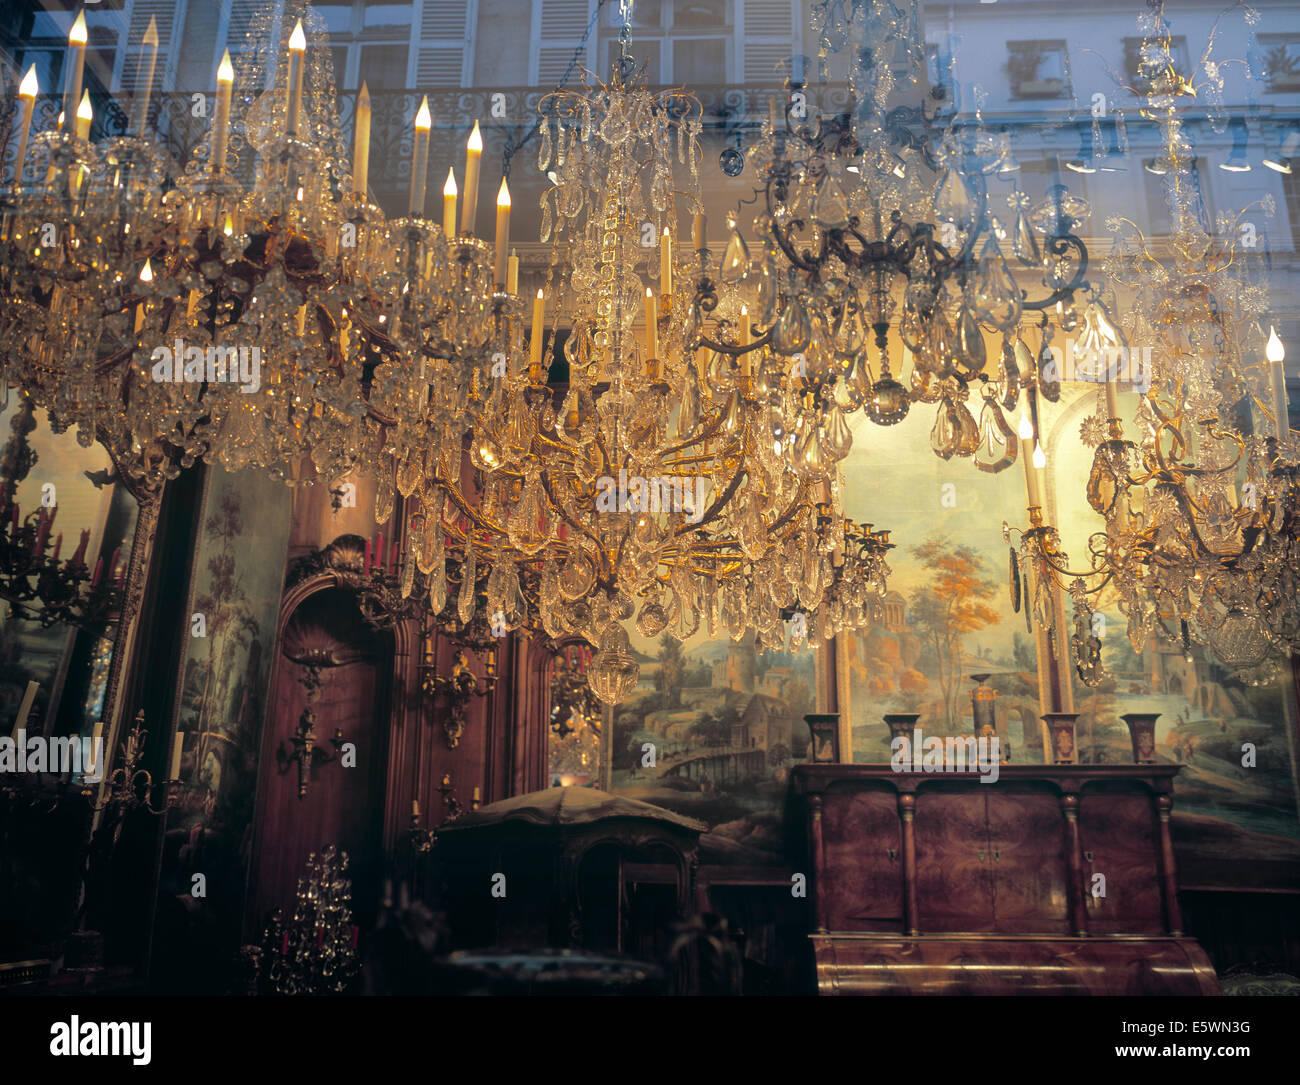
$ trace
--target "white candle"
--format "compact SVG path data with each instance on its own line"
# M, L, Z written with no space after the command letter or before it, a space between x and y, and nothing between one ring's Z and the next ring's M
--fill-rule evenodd
M456 236L456 218L458 187L454 175L454 168L449 167L447 179L443 189L443 226L444 234L449 238Z
M178 730L174 736L170 770L168 780L180 780L180 773L182 752L184 736L183 732Z
M429 132L431 127L431 116L426 95L416 115L410 192L409 211L412 216L423 217L427 178Z
M141 136L145 129L155 71L159 41L155 18L152 15L142 41L146 47L137 75L131 130L132 135Z
M693 219L692 232L693 248L697 251L707 248L706 223L704 214L696 214Z
M20 730L24 729L40 685L34 681L29 681L19 708L12 734L12 738L17 742Z
M420 814L420 809L418 801L413 799L411 803L411 813L413 817L418 818Z
M543 289L539 289L534 302L530 343L529 348L529 361L531 374L536 378L541 360L545 305Z
M467 142L465 182L465 198L462 210L461 232L468 236L474 236L479 182L479 172L483 143L479 124L477 120Z
M213 174L224 173L228 147L229 130L234 73L228 50L223 53L217 74L217 100L214 124Z
M660 284L662 296L666 298L671 296L673 287L672 282L672 236L669 228L665 226L660 241Z
M1045 456L1034 440L1033 426L1028 414L1022 414L1019 426L1020 456L1024 463L1029 507L1043 507L1042 488L1042 470L1045 465Z
M506 180L503 178L497 197L497 208L495 246L495 282L500 287L506 283L506 264L509 234L511 206L511 198Z
M18 92L22 102L19 129L19 139L14 172L13 190L16 192L21 183L34 108L34 101L39 89L34 65L31 65L22 80Z
M289 86L290 90L288 120L288 134L298 135L302 100L304 59L306 41L301 18L296 23L289 41Z
M657 323L657 307L655 297L651 289L647 287L645 304L646 318L646 361L657 358L658 354Z
M371 102L367 84L364 80L357 98L354 128L353 177L353 190L360 199L366 200L368 188L368 172L371 126Z
M1104 386L1106 407L1108 418L1113 419L1119 419L1118 392L1117 383L1115 379L1108 379Z
M89 96L88 91L84 91L77 110L75 129L76 137L81 140L88 140L93 117L93 110Z
M517 296L518 291L519 259L516 252L512 251L508 261L507 284L507 293L511 296Z
M1283 364L1285 357L1285 347L1274 327L1270 326L1270 334L1266 347L1266 358L1270 363L1270 373L1274 402L1275 426L1275 435L1279 441L1285 441L1289 433L1289 412L1285 381L1285 372Z
M61 125L71 129L74 125L76 108L81 97L87 36L87 30L84 11L80 11L72 26L69 36L70 53L68 75L65 87Z

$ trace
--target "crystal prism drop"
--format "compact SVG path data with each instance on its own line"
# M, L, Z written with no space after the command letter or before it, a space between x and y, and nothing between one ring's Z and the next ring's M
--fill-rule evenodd
M800 297L796 295L789 301L777 322L771 345L774 350L784 355L791 356L807 348L812 336L812 328L811 321Z
M720 266L719 276L723 283L730 285L740 282L747 272L750 261L750 256L746 243L734 224Z
M937 217L962 229L967 228L974 220L975 206L966 182L959 172L949 168L936 190L934 207Z
M1021 311L1020 292L1011 275L995 237L990 236L983 247L975 280L975 301L976 311L980 319L1004 331L1009 331L1017 324Z

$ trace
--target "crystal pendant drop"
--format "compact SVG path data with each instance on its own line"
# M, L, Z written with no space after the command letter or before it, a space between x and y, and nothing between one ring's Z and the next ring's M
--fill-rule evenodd
M975 278L975 302L976 312L980 319L1004 331L1010 331L1018 322L1021 311L1020 293L1009 270L995 237L990 235L984 246L980 258L979 269Z
M471 620L474 614L476 598L476 564L474 550L470 547L462 564L461 574L462 578L457 600L457 615L462 625L467 625Z
M995 396L987 396L982 409L979 422L979 446L973 456L974 465L980 470L990 473L998 473L1015 463L1018 453L1018 443L1016 436L999 407Z
M954 359L963 376L974 378L984 370L986 362L986 351L983 337L976 319L968 306L963 304L959 312L955 328Z
M953 224L959 229L965 229L974 221L975 207L969 188L961 174L955 170L948 169L936 190L934 206L937 217L942 220Z
M846 225L849 217L847 201L843 189L835 178L828 175L819 185L812 201L812 218L824 227L830 229L840 229Z
M599 649L588 666L588 683L591 689L602 702L608 705L615 705L625 700L635 687L639 674L639 665L631 653L628 635L621 625L611 624L601 636Z
M750 263L750 255L746 244L733 220L728 242L722 258L719 274L722 283L733 285L741 281L746 274Z
M823 424L822 447L826 454L834 461L843 460L848 454L852 445L852 436L843 412L838 405L832 405Z
M1012 251L1017 258L1028 266L1037 266L1042 262L1036 238L1023 209L1018 211L1013 231Z
M789 301L777 322L771 345L776 352L789 356L799 353L807 348L812 337L812 325L806 309L800 297L796 294Z

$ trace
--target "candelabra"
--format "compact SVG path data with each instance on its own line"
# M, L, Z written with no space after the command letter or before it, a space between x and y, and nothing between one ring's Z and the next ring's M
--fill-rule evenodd
M144 746L148 731L145 727L144 713L140 710L135 719L132 729L126 736L122 749L122 762L108 777L109 789L104 798L93 807L96 813L108 810L117 815L143 809L155 816L161 816L176 803L180 793L179 766L179 748L173 751L171 778L163 783L164 793L161 806L155 807L152 800L153 779L149 771L140 767L144 754ZM84 787L83 794L91 794L89 787Z
M36 427L31 399L25 398L11 421L12 435L0 456L0 598L8 602L11 616L20 620L38 621L45 629L62 622L103 635L106 626L119 614L123 596L123 571L118 568L118 551L113 552L106 577L102 557L91 571L84 560L91 532L83 530L76 550L61 562L62 534L50 538L59 506L41 507L24 517L15 498L18 484L28 476L38 457L26 438Z
M351 879L345 876L349 865L349 855L328 844L321 852L308 855L306 874L298 880L294 909L287 922L281 909L276 909L265 930L258 964L265 967L263 990L278 994L343 994L356 976L359 928L351 922Z
M481 680L469 669L467 658L463 650L456 651L450 675L439 675L437 671L435 638L427 633L425 640L425 659L421 681L421 691L430 699L440 696L445 697L445 707L441 717L447 747L453 749L458 746L467 723L466 710L471 698L487 696L496 686L496 647L494 641L484 644L480 641L478 647L484 651L486 659L486 674Z
M286 750L282 741L276 753L279 772L284 775L295 762L298 768L298 796L300 800L305 799L308 791L313 768L338 760L346 743L341 728L336 730L330 740L334 748L333 754L318 746L315 731L315 715L312 706L319 694L321 665L309 662L304 665L304 674L300 680L306 692L306 701L296 731L290 737L292 752Z
M427 854L437 841L437 828L421 828L421 815L418 800L412 800L410 820L407 832L408 841L414 852L421 854ZM450 774L444 774L441 784L437 789L442 799L446 812L438 827L456 821L464 812L464 806L455 795ZM477 810L480 804L480 789L475 786L470 809Z

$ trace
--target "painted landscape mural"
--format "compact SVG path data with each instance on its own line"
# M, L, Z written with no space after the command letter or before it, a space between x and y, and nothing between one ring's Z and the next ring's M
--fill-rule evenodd
M808 731L802 717L814 710L815 662L811 648L755 650L752 634L739 640L710 639L702 633L681 643L666 635L654 642L634 633L631 642L641 666L639 683L633 695L615 710L612 738L612 787L621 795L659 805L706 822L713 829L706 842L712 858L744 862L770 861L780 850L779 824L791 764L807 759ZM646 765L645 745L654 745L654 765Z

